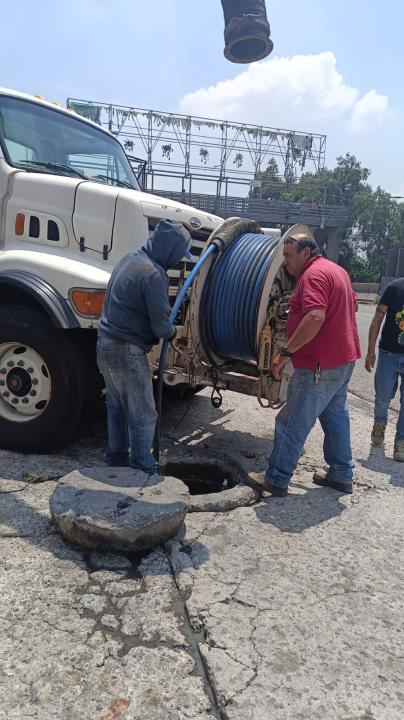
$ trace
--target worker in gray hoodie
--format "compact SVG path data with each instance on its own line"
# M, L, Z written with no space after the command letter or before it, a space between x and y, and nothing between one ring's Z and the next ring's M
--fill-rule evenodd
M169 339L175 336L175 328L169 319L170 313L167 270L174 267L182 257L190 258L191 236L181 223L170 220L160 220L146 246L123 257L113 271L106 292L102 316L99 325L97 348L97 360L99 368L104 377L107 393L108 440L107 461L110 466L131 466L149 473L155 472L157 468L151 451L157 414L155 408L152 381L147 354L160 338Z

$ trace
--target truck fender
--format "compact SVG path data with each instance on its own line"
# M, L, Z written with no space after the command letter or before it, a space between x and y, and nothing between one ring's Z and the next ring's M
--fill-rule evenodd
M55 326L62 329L71 329L80 327L76 317L68 303L58 291L42 278L22 270L0 271L0 290L5 287L12 287L17 288L25 292L36 300L42 307Z

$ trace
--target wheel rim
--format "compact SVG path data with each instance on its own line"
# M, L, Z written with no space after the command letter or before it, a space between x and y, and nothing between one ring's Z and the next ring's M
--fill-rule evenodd
M21 343L10 342L0 344L0 418L14 422L28 422L33 420L43 413L48 405L51 394L51 381L49 371L43 359L33 348Z

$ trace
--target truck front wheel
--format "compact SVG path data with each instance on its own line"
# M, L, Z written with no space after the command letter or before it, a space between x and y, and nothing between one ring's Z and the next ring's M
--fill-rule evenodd
M26 452L52 451L67 443L72 436L82 412L85 393L85 375L74 337L69 332L56 329L45 315L39 311L18 305L0 307L0 447Z

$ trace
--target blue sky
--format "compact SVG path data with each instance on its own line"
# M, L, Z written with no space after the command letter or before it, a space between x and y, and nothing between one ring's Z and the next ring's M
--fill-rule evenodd
M401 133L404 115L404 102L402 90L404 4L398 0L387 0L384 6L374 0L266 0L274 51L268 60L248 67L231 64L223 56L223 17L219 0L117 0L13 0L0 0L2 35L0 47L0 85L64 102L67 96L165 110L178 110L206 116L210 115L267 125L327 133L327 165L332 166L337 155L351 150L372 172L372 185L379 184L394 194L404 195L404 156Z

